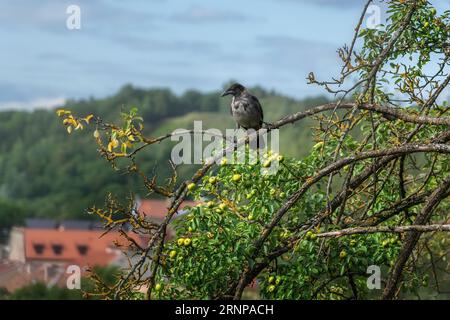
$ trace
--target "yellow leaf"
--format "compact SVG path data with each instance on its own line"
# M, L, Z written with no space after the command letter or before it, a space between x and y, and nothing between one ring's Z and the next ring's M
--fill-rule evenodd
M72 126L68 126L67 129L67 131L70 135L72 131Z
M89 122L93 117L93 115L91 114L89 115L85 118L85 119L88 124Z
M60 109L56 111L57 114L60 118L65 112L65 110L64 109Z
M83 129L83 125L80 123L79 122L75 128L75 130L82 129Z
M93 135L95 138L99 138L100 135L98 130L95 130L93 134Z
M323 146L324 142L322 141L320 141L314 145L313 148L313 149L317 149Z
M107 148L109 152L113 152L111 151L119 145L119 143L117 139L116 139L114 139L110 141Z
M116 133L117 131L117 136L120 138L124 136L124 132L121 130L117 130Z
M69 117L63 120L63 124L65 125L70 124L74 126L75 128L78 124L78 122L71 116L69 116Z

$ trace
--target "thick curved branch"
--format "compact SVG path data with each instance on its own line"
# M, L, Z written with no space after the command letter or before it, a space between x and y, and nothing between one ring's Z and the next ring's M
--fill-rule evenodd
M270 129L278 128L287 124L292 123L307 117L310 116L327 111L336 109L352 109L355 107L358 109L371 111L390 116L404 121L418 124L441 125L445 125L450 126L450 117L433 117L418 115L412 115L405 112L398 108L387 107L374 104L364 104L358 105L354 103L343 103L339 105L335 103L329 103L308 110L295 113L276 121L269 125Z
M395 226L391 227L387 226L373 227L361 227L349 228L336 231L322 233L318 233L317 236L319 238L336 238L356 234L384 233L404 233L410 231L421 232L421 233L425 232L444 231L450 231L450 224L441 225L437 224L431 225L419 225L399 226Z

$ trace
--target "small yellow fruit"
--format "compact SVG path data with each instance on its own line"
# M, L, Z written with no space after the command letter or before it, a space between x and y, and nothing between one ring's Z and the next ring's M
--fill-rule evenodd
M190 191L194 189L196 185L195 183L190 183L189 185L188 183L187 189Z
M274 152L273 151L270 155L271 160L272 159L276 159L279 155L278 153Z
M275 278L274 276L270 276L268 279L268 283L270 284L274 282Z
M184 238L180 238L177 240L177 244L180 246L184 244L184 240L186 240Z
M288 231L284 231L286 232L281 233L281 235L280 235L282 239L288 239L290 235L290 232Z
M267 288L268 292L273 292L275 289L275 285L271 285Z
M284 192L281 192L279 195L280 198L283 199L287 196L286 195Z
M169 257L172 259L176 256L177 252L175 250L171 250L169 254Z
M349 244L352 248L353 247L357 244L357 241L354 239L352 239Z
M156 291L160 291L162 289L162 285L159 283L155 285L155 289Z
M271 166L271 160L267 160L261 165L265 168L267 168Z
M310 240L314 240L317 239L317 234L316 233L312 233L310 237Z
M232 180L235 182L239 182L241 179L243 177L239 174L235 174L232 176Z
M208 181L210 184L215 184L217 182L217 178L215 177L210 177Z
M313 233L312 231L308 231L305 236L305 237L308 241L311 237Z
M291 260L291 256L287 254L285 254L281 256L281 259L284 261L290 261Z
M221 203L219 206L219 209L223 210L227 207L225 203Z
M223 158L220 163L222 166L227 164L227 159L225 158Z
M207 201L207 207L210 208L214 207L215 203L213 201L209 201L208 203Z
M253 197L256 193L256 190L252 189L247 195L247 197L246 195L247 199L249 199Z
M248 216L248 220L253 220L254 218L253 214L251 214Z
M189 246L191 244L192 240L189 238L185 238L184 241L184 246Z
M340 258L342 259L346 257L347 255L347 254L345 250L342 250L339 255Z
M271 195L275 195L276 193L276 189L272 189L274 188L270 189L269 194Z
M279 285L280 281L281 283L281 278L277 276L276 279L275 284L278 285Z

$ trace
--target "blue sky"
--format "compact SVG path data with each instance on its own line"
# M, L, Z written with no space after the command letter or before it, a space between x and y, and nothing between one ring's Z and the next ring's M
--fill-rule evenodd
M207 91L218 90L231 78L248 85L261 85L287 95L300 98L323 93L321 89L306 84L305 76L312 70L320 77L330 77L338 72L337 48L350 41L355 23L365 0L215 0L136 0L132 1L106 0L0 0L0 71L0 109L28 109L52 106L70 98L102 97L113 94L126 82L141 87L168 87L178 94L188 89ZM66 7L73 3L81 8L81 30L66 29Z

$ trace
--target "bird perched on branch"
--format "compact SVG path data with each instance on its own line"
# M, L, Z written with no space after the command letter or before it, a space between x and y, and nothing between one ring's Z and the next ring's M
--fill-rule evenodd
M245 129L251 129L258 130L262 127L263 121L263 111L260 103L257 98L248 91L245 87L238 83L235 83L222 93L222 97L229 95L232 95L232 99L230 109L232 117L236 121L238 129L241 127Z

